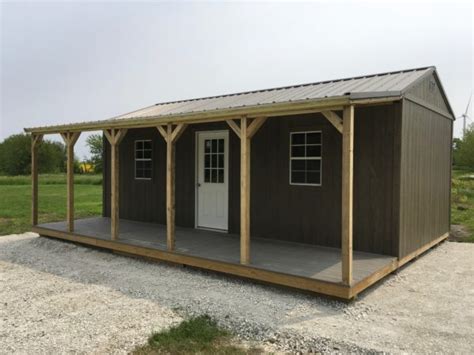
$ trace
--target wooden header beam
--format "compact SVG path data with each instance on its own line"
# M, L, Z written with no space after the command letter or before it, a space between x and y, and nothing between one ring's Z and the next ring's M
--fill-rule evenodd
M61 135L66 145L67 153L67 227L69 232L74 232L74 146L80 136L80 132L62 132Z
M175 248L175 144L188 125L182 124L182 123L173 128L172 124L167 124L166 129L162 126L157 126L157 129L164 139L167 145L166 178L166 200L167 222L167 250L172 252Z
M343 114L343 131L342 154L342 215L341 238L342 276L342 282L346 285L351 286L353 280L352 276L353 252L353 165L354 133L354 105L344 107Z
M31 211L32 219L32 225L35 226L38 224L38 150L39 146L43 139L43 134L31 134L31 168L32 190L32 207Z
M117 240L119 236L119 210L120 212L119 203L119 146L121 142L127 133L127 129L112 129L108 130L104 130L104 134L111 146L111 240Z

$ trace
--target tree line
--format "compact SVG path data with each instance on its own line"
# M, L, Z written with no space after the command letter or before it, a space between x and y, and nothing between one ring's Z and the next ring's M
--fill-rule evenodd
M474 122L467 128L465 133L462 139L458 138L454 138L453 143L453 165L459 167L463 167L467 168L474 169Z
M10 136L0 143L0 175L16 176L19 175L27 175L31 173L31 136L24 134L16 134ZM66 149L64 143L49 140L45 140L39 145L38 152L38 169L39 173L65 173L67 160ZM89 148L92 157L83 162L93 165L93 172L98 173L102 173L102 156L103 152L102 139L102 135L98 134L93 134L87 138L86 143ZM80 166L80 162L75 156L74 169L76 173L81 172Z

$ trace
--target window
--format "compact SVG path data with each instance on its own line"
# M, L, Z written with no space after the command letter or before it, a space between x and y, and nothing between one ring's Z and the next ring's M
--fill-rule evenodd
M136 140L135 143L135 179L151 179L152 175L152 144L151 140Z
M290 184L297 185L310 185L317 186L321 185L322 151L322 135L321 131L312 131L308 132L290 132Z
M224 139L220 138L216 139L205 139L204 144L204 183L224 183L224 157L225 153L224 149Z

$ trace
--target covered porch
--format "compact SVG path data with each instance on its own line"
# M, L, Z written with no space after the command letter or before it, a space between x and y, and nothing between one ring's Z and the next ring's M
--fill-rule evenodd
M175 236L175 249L173 253L167 253L166 225L162 225L120 219L120 238L114 241L111 240L111 223L109 218L101 217L75 220L75 229L73 233L68 232L67 222L46 223L34 227L35 232L49 236L83 243L117 251L204 268L269 282L276 282L287 286L300 288L344 298L349 298L353 289L364 288L380 275L382 276L396 264L396 258L390 256L354 251L353 256L353 285L352 289L341 284L341 249L256 238L251 239L251 262L244 266L240 264L240 236L213 231L176 227Z
M158 118L139 120L104 122L88 125L32 130L32 211L33 231L43 235L100 247L107 249L169 262L188 265L343 298L348 300L397 268L397 259L391 256L358 252L353 250L353 193L354 103L345 97L337 102L323 100L311 105L305 102L300 105L292 103L287 109L276 112L272 109L239 115L234 114L215 117ZM283 116L289 119L303 113L320 113L337 131L342 137L341 197L340 248L333 248L263 239L251 237L251 143L254 136L269 118L278 119ZM175 226L175 207L176 143L189 125L224 121L240 142L240 235L227 234ZM136 128L152 128L158 131L166 145L166 225L143 223L120 219L120 159L119 153L120 145L129 130ZM74 220L74 146L81 132L101 129L110 147L110 218L103 217L83 220ZM44 134L61 133L67 148L67 220L63 222L38 225L38 189L37 150Z

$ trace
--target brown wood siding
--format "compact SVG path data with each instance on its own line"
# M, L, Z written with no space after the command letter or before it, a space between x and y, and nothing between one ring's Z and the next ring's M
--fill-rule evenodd
M417 104L404 100L403 108L401 150L400 193L400 233L399 258L403 257L449 231L450 205L451 138L452 121Z
M251 236L326 246L340 247L341 219L341 135L320 113L289 117L270 118L252 139L251 162ZM395 256L398 244L395 239L398 215L393 209L399 194L395 192L397 171L397 131L400 120L400 104L356 109L355 118L354 193L354 249ZM155 129L135 129L128 132L120 147L120 176L121 218L165 224L165 187L166 147L164 141ZM229 129L229 233L240 233L240 141L225 123L189 125L176 144L176 225L186 227L194 227L195 213L195 133L199 131ZM297 186L289 184L289 135L291 131L321 130L323 135L322 186ZM133 144L136 139L153 139L153 177L152 181L134 180ZM104 204L104 214L109 215L110 195L109 168L109 149L106 145Z

